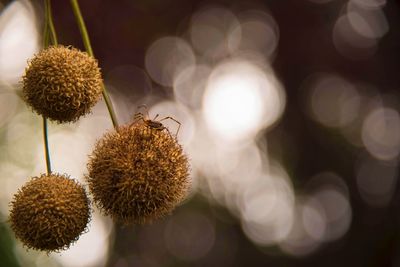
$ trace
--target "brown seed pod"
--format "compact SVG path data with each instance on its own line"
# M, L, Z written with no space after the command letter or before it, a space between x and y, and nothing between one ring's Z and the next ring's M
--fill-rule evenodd
M32 59L29 62L22 80L23 86L22 92L24 100L39 114L49 118L60 123L69 122L73 122L83 115L87 114L100 98L102 91L102 80L100 70L98 66L97 60L85 53L74 48L61 46L53 46L45 49L40 52Z
M34 177L21 188L15 195L11 203L10 220L11 227L17 238L21 240L26 247L49 252L66 249L79 238L80 234L85 230L90 218L90 209L89 200L83 187L75 181L65 176L57 174L46 175L44 174L39 177Z
M188 161L176 139L165 129L152 128L143 121L129 126L123 126L107 134L98 141L89 161L87 178L90 190L93 195L95 203L107 214L117 221L127 224L136 223L141 224L150 222L167 214L186 196L189 186L189 166Z

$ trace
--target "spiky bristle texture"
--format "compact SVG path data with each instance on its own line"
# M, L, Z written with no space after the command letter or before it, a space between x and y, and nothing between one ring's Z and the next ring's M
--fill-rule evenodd
M189 186L189 165L188 160L177 141L168 131L151 128L144 123L138 123L133 125L120 127L114 131L108 133L98 141L89 161L87 178L90 190L93 195L95 203L108 215L117 221L126 224L136 223L141 224L151 222L171 212L178 203L183 200L187 193Z
M80 184L64 175L54 174L46 175L44 174L39 177L34 177L21 188L15 195L11 203L10 220L11 227L17 238L21 240L26 247L33 249L50 252L66 249L79 238L80 234L85 230L90 218L90 206L88 197L84 189Z
M59 45L49 47L41 51L32 58L29 62L22 80L23 87L22 91L23 97L27 104L31 106L35 112L59 123L69 122L73 122L77 120L82 116L88 113L101 97L102 89L102 82L101 73L96 59L83 52L71 47L67 47Z

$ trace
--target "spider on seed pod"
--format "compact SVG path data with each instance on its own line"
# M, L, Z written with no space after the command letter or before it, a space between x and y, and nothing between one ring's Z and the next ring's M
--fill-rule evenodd
M189 188L189 165L188 160L177 140L161 122L162 120L171 119L181 124L171 117L166 117L158 121L155 120L158 116L151 120L146 117L141 113L136 113L132 123L118 128L108 133L98 141L88 163L87 181L95 202L106 215L110 215L115 220L124 224L136 223L141 224L151 222L171 212L186 196Z

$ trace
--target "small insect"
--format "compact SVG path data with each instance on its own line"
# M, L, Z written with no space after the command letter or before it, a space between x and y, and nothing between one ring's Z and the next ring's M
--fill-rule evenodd
M138 107L138 109L143 108L145 109L146 113L146 114L141 113L143 112L137 112L134 116L132 125L138 122L138 121L142 121L145 124L150 128L161 131L165 129L166 130L170 133L168 129L160 122L168 119L172 120L178 124L178 127L175 136L176 138L178 134L180 129L181 123L175 119L169 116L163 118L158 120L156 120L160 114L156 114L154 118L153 119L149 119L149 114L147 106L143 104Z

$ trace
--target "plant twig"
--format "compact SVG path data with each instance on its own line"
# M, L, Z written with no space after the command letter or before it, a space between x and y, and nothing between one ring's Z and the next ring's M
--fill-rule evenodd
M45 4L46 6L47 17L47 21L46 23L50 29L50 32L53 46L58 44L57 37L53 21L53 19L51 7L51 0L46 0Z
M94 57L94 54L91 45L89 37L82 14L81 13L79 5L77 0L70 0L74 14L81 34L85 48L87 52L90 56ZM104 99L112 121L114 128L117 128L118 126L117 118L116 117L112 103L105 86L103 82L102 86L103 90L102 91L103 97Z
M48 137L48 133L47 120L45 116L43 116L43 132L44 140L45 150L46 162L47 174L50 175L52 171L51 170L51 162L49 150Z
M43 47L45 48L49 46L50 37L50 33L52 38L52 43L55 44L57 43L57 39L53 22L52 17L51 7L50 0L45 0L44 4L45 10L45 21L44 26L43 43ZM43 122L43 134L44 144L45 154L46 164L47 174L50 175L52 171L51 168L51 161L49 149L48 137L48 133L47 118L44 116L42 116Z

